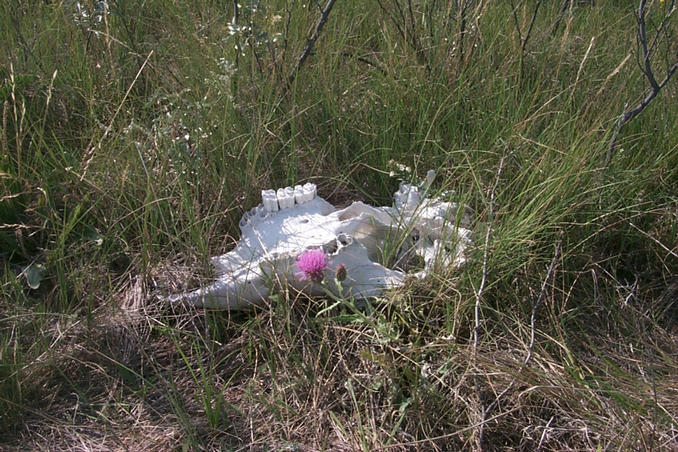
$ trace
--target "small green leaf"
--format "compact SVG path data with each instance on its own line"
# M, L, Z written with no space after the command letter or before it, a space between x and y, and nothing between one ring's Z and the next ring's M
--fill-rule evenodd
M83 237L86 241L93 242L95 245L100 246L103 244L104 238L96 229L91 226L87 225L85 233L84 232Z
M26 279L28 284L31 289L38 289L41 283L45 276L47 269L43 264L37 263L32 263L22 271Z

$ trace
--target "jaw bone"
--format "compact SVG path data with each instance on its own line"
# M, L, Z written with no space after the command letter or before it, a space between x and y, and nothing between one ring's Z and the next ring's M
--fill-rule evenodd
M357 201L343 209L338 209L317 195L315 184L262 191L262 204L247 212L240 221L241 239L233 250L223 255L212 258L217 278L214 283L191 292L171 296L166 299L171 302L218 309L239 310L262 304L269 295L274 282L288 284L309 295L322 295L327 289L337 293L336 282L332 276L341 264L347 271L347 277L341 284L342 296L358 299L379 296L383 290L400 286L408 274L401 268L388 268L379 262L390 259L402 262L416 255L424 262L424 269L411 274L419 278L426 276L435 265L456 266L463 264L465 247L470 243L470 230L454 226L457 204L427 198L421 199L420 188L427 189L434 175L430 170L422 186L403 184L394 196L395 207L373 207ZM329 258L323 283L298 280L296 258L307 249L322 249ZM461 224L468 228L468 217Z

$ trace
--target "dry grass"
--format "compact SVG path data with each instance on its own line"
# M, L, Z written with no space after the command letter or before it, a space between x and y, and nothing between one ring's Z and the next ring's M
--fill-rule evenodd
M484 422L484 444L492 450L507 448L524 450L671 449L678 447L676 425L678 374L676 330L666 330L633 303L627 303L612 326L603 312L593 313L578 334L564 324L565 309L574 288L560 294L556 274L549 286L530 363L524 367L531 332L518 313L499 313L504 328L485 331L475 359L469 324L450 334L436 299L450 294L417 293L423 289L408 289L375 308L380 328L343 321L341 317L314 317L317 301L283 293L263 310L249 314L179 312L153 302L150 292L139 279L131 279L114 300L88 320L65 319L51 326L52 348L23 372L25 378L34 382L36 395L26 410L23 426L8 446L23 450L168 450L182 447L205 450L465 450L474 446L482 411L506 388L510 388ZM602 327L623 331L627 341L592 333ZM674 286L663 296L664 304L676 294Z
M472 1L480 9L463 24L450 2L337 2L315 46L289 90L281 88L320 18L314 2L241 2L240 29L233 31L231 2L110 2L63 2L0 2L0 147L0 450L229 450L233 451L678 450L678 151L676 83L668 83L646 112L624 126L609 165L603 165L612 129L628 100L642 99L647 89L633 61L636 26L631 12L617 1L575 2L554 28L560 2L542 2L529 40L523 43L537 0L520 1L515 22L508 2ZM263 308L244 313L192 310L164 304L158 296L182 292L210 281L209 257L229 251L238 237L238 219L259 200L260 189L313 181L335 206L357 200L386 205L400 180L388 176L394 161L413 168L403 179L420 177L433 167L438 174L435 189L472 208L475 246L462 270L444 269L367 304L360 315L344 306L320 314L327 300L308 298L279 286ZM657 57L672 57L676 22L658 37ZM44 268L37 288L29 288L25 275L34 263ZM656 22L671 2L654 2L647 19Z

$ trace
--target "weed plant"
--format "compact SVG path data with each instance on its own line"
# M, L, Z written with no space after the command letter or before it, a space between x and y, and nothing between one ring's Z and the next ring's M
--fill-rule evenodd
M336 1L306 60L298 63L324 9L318 2L67 0L49 2L10 0L0 4L0 449L14 450L676 450L678 438L678 79L669 81L644 112L622 128L614 152L606 162L611 134L626 104L635 105L649 89L639 65L634 1L580 2L502 1ZM338 205L353 200L388 205L399 181L389 176L389 160L411 167L413 181L436 169L436 191L451 190L473 210L474 247L463 269L443 269L371 303L360 316L321 310L329 301L306 298L281 286L262 309L245 313L197 311L162 303L157 296L194 288L210 280L209 256L226 253L238 238L238 219L259 201L259 190L313 181L324 198ZM660 74L675 61L678 27L675 17L660 25L675 1L648 2L648 35L657 42L653 68Z

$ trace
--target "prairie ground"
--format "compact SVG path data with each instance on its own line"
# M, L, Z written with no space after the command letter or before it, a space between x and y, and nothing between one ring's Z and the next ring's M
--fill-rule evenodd
M287 450L291 451L342 450L678 450L678 75L678 20L675 0L570 2L461 0L447 3L433 0L241 1L12 0L0 3L0 104L0 450ZM264 307L247 312L224 312L169 305L161 297L207 284L213 276L208 257L228 252L239 238L239 218L258 203L261 190L313 181L322 197L339 206L355 200L387 206L400 181L420 181L430 168L438 174L432 190L472 210L473 247L463 268L444 268L371 301L363 311L323 310L328 300L307 297L277 285Z

